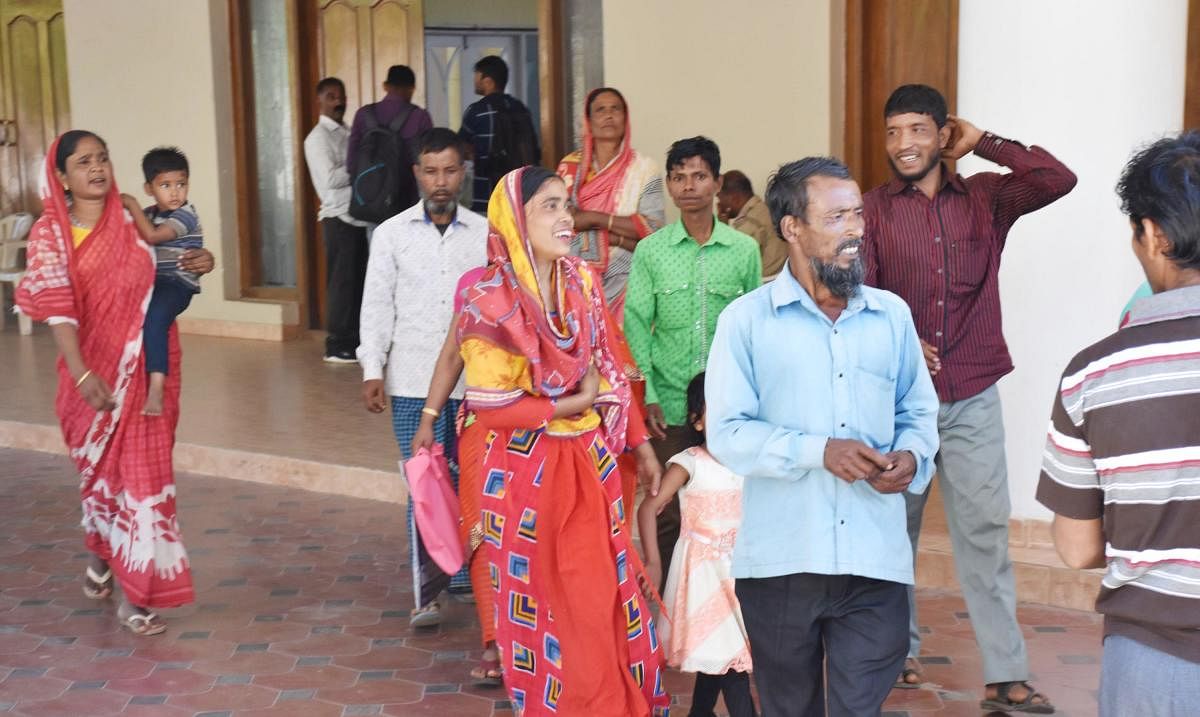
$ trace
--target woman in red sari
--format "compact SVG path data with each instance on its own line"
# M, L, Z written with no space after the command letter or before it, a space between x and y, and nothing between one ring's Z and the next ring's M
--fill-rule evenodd
M175 514L172 450L179 413L179 345L175 327L170 332L170 367L162 416L144 416L140 410L147 390L142 347L143 324L155 274L154 255L123 208L105 143L93 133L75 129L62 135L48 151L42 189L43 212L30 233L27 272L16 293L18 309L35 320L49 322L60 354L57 364L59 384L55 405L65 440L80 475L85 536L92 558L86 573L84 591L89 598L104 599L112 595L114 578L124 592L118 615L123 625L138 635L160 634L167 626L152 610L180 606L193 601L192 581ZM203 273L212 269L211 255L202 251L187 258L187 269Z
M645 574L624 519L619 472L615 460L631 438L642 461L653 459L638 419L630 436L631 392L614 349L601 288L577 258L567 256L574 231L564 183L551 172L530 166L502 177L489 202L489 268L471 290L459 324L459 344L465 367L466 405L490 435L482 463L481 515L483 544L496 600L496 639L502 655L504 679L516 711L525 716L551 714L633 717L665 714L670 702L662 687L663 655L646 600L639 588Z

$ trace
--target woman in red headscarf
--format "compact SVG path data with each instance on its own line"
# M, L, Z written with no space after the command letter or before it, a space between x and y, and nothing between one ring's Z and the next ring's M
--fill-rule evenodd
M496 597L496 640L502 654L504 680L517 711L526 716L556 713L619 717L644 717L665 712L670 702L662 687L663 655L642 587L644 572L626 525L616 458L631 439L641 462L655 460L639 419L630 431L631 392L615 347L601 289L579 259L567 256L574 230L563 181L547 170L529 166L504 176L489 203L489 268L471 289L457 328L465 368L466 406L489 433L482 461L481 523L483 544Z
M86 571L84 593L92 600L111 596L115 579L124 592L118 615L124 626L139 635L159 634L167 627L152 610L185 605L193 600L192 580L175 513L172 449L179 412L179 345L175 327L170 330L169 370L162 416L148 416L141 413L147 389L142 346L143 324L155 276L154 252L142 239L122 205L105 142L92 132L73 130L62 135L48 150L42 189L43 213L31 230L27 272L15 293L18 309L35 320L50 323L60 354L57 364L59 384L55 405L65 440L81 477L83 527L92 559ZM203 274L212 269L211 253L199 249L184 258L185 269Z
M663 226L665 221L662 177L653 160L633 150L628 109L624 96L615 88L601 87L591 91L584 102L582 147L563 158L556 171L564 180L571 198L576 236L571 247L572 253L585 259L602 278L603 289L610 308L619 325L623 323L625 289L632 264L632 254L639 241Z

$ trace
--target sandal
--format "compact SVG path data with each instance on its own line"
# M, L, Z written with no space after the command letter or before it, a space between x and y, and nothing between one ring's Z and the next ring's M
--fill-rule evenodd
M101 600L110 597L113 592L113 577L111 569L106 570L102 575L96 573L90 565L86 569L83 590L85 597L92 600Z
M917 658L909 657L905 661L903 670L893 685L893 689L918 689L924 681L921 666Z
M502 684L503 680L503 671L499 657L491 659L481 659L478 666L474 668L470 671L470 676L474 680L476 685L483 686L498 686Z
M410 626L419 628L434 627L441 623L441 618L440 605L436 600L425 606L417 608L412 611L409 622Z
M167 626L156 613L135 612L126 616L121 615L122 610L118 610L118 616L121 620L122 625L138 636L149 636L161 634L166 631Z
M996 687L997 697L993 699L988 698L981 701L980 706L982 710L1036 714L1051 714L1055 712L1055 708L1044 695L1038 692L1024 680L989 684L987 687ZM1009 695L1014 686L1023 686L1027 692L1025 699L1019 702L1012 700Z

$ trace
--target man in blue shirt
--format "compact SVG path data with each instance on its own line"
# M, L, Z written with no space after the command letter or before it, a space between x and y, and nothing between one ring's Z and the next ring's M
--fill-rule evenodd
M825 714L848 715L877 715L905 658L908 643L906 586L914 582L903 491L922 493L931 478L938 445L937 399L908 306L891 292L862 286L863 268L859 254L864 228L862 196L846 167L833 158L813 157L783 165L771 181L765 195L777 232L788 245L788 262L777 280L735 301L720 316L709 359L706 397L710 450L722 464L744 477L743 520L734 548L733 573L751 648L763 713L775 716Z

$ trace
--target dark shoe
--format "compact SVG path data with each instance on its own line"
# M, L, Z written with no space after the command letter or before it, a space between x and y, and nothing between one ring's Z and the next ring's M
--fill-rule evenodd
M357 363L356 355L354 351L344 350L332 352L326 352L323 360L328 363L341 364L350 364Z

